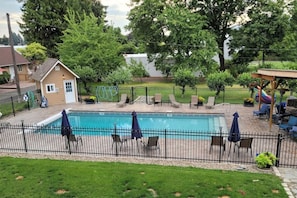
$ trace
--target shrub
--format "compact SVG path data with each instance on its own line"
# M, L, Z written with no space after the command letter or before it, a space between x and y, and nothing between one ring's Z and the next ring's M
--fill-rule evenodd
M261 153L257 156L255 160L258 168L269 168L271 166L275 165L275 163L277 159L275 155L270 152L265 152Z

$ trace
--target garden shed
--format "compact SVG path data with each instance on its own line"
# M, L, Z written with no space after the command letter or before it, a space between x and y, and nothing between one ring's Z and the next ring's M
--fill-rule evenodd
M38 100L41 101L41 97L45 97L48 101L48 105L54 105L71 103L78 102L78 92L77 79L80 77L77 75L65 65L57 59L51 58L47 58L43 64L38 66L36 72L32 75L32 79L34 79L36 83L36 86L40 93Z

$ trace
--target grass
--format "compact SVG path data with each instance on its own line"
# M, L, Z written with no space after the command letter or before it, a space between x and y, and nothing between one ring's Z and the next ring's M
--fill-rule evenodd
M152 96L156 93L162 93L162 100L168 100L168 95L174 93L175 97L178 102L185 103L189 103L190 101L191 95L196 95L201 96L205 98L207 103L207 98L210 96L214 96L216 92L210 90L205 83L201 84L197 84L195 89L187 87L184 95L182 95L181 89L172 82L151 82L147 83L133 82L135 83L120 85L119 88L119 94L124 93L131 94L131 87L133 87L134 95L135 93L134 99L142 95L142 96L146 94L146 88L147 86L148 95ZM250 93L248 88L244 88L238 85L233 85L232 87L228 86L225 88L225 92L221 92L219 96L218 95L216 99L216 103L224 103L239 104L243 104L244 98L250 97ZM96 95L96 87L102 85L97 83L98 84L92 84L92 94ZM275 92L277 100L279 102L280 95L278 91ZM287 91L286 94L283 96L284 100L291 94ZM113 102L117 101L119 97L114 97ZM98 98L101 102L106 100Z
M287 197L280 180L277 176L270 174L263 174L233 171L211 170L188 167L165 166L153 165L101 162L71 161L43 159L29 159L5 157L0 157L0 185L1 197L21 197L25 198L44 197L127 197L222 197Z

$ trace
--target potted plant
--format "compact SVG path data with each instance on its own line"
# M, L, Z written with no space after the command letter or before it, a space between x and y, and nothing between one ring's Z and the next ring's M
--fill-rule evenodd
M205 101L205 98L201 96L199 96L198 99L198 106L202 106L204 101Z
M275 155L270 152L263 152L256 156L255 160L258 168L264 169L265 168L269 168L274 165L275 165L277 159Z
M87 103L85 104L94 104L96 100L96 96L91 96L88 98L87 98L83 100Z
M244 101L244 106L249 107L253 107L254 105L254 99L250 97L251 98L245 98Z

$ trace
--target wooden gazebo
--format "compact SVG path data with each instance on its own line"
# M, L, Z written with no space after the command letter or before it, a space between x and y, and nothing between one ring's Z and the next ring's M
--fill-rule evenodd
M274 100L275 90L277 90L279 85L280 80L282 79L286 80L287 79L297 79L297 70L289 70L271 69L260 69L255 73L253 73L250 75L254 78L260 78L261 80L261 86L260 84L261 88L263 84L263 80L267 80L270 81L271 89L271 93L270 93L272 101L271 104L270 108L269 123L269 130L271 130L272 125L272 121L273 109L275 101ZM259 108L261 104L261 94L259 94Z

